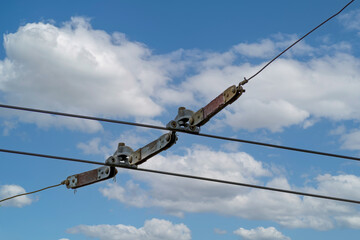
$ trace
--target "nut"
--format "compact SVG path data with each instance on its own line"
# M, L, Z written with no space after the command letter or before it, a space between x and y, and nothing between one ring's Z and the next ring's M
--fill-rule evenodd
M177 123L175 121L171 121L171 127L176 128L177 127Z

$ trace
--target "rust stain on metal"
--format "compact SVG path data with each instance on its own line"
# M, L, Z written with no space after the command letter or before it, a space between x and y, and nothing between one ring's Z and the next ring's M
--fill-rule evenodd
M210 118L221 110L223 105L225 104L225 101L223 93L221 94L210 102L210 103L203 108L204 116L204 120Z
M76 187L79 187L87 185L94 182L98 180L98 170L96 169L89 171L83 173L77 174L77 182Z

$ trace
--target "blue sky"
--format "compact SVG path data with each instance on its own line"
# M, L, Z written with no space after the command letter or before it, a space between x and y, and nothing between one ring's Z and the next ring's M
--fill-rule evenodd
M260 1L251 2L231 1L53 1L13 1L1 4L0 17L1 46L0 51L0 101L6 104L97 116L164 126L176 116L178 107L183 106L196 111L230 86L253 74L269 60L303 34L343 7L348 1ZM123 239L278 239L357 239L360 226L360 209L356 205L156 175L147 173L120 170L115 181L111 180L81 188L75 193L63 186L4 203L0 208L0 237L6 239L108 240ZM355 2L342 14L308 37L245 86L246 93L201 128L200 132L355 156L360 156L360 113L358 109L360 81L360 16L359 3ZM178 133L178 141L173 147L144 163L141 167L197 175L360 200L360 166L357 162L203 138ZM87 159L102 162L115 151L118 142L124 142L135 150L158 138L163 131L0 109L0 144L2 148ZM57 184L71 175L96 168L91 165L20 156L1 153L0 198Z

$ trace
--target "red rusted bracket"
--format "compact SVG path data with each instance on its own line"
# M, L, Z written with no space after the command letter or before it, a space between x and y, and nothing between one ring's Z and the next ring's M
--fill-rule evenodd
M95 183L106 180L113 177L117 174L117 171L115 167L106 166L85 172L78 174L73 175L68 177L66 183L67 188L75 189L81 187Z
M227 89L217 97L204 107L197 111L189 120L190 127L191 126L195 126L199 127L203 125L208 122L211 118L212 117L227 106L232 103L240 97L245 90L243 89L241 85L237 87L234 85Z

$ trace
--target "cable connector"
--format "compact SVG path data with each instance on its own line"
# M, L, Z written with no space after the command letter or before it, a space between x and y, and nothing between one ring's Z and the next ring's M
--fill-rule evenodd
M75 189L81 187L96 183L102 181L106 180L113 177L117 174L117 171L115 167L105 166L85 172L67 177L68 178L64 181L63 181L66 185L67 188Z
M248 78L247 80L245 76L244 79L244 80L239 83L239 86L242 86L248 83L249 82ZM244 89L244 91L245 91L245 90Z
M174 118L176 119L170 121L166 126L168 129L173 131L175 130L179 130L194 133L199 133L200 129L199 127L192 125L189 124L189 120L194 114L195 113L191 110L187 109L184 107L179 107L178 111L178 115Z

